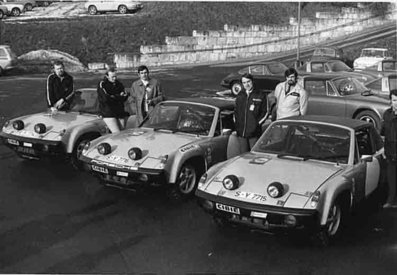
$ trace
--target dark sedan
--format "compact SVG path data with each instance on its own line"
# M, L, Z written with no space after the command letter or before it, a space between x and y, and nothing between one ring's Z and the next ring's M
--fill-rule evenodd
M231 90L233 95L237 95L243 88L241 81L241 76L245 73L249 73L253 75L256 88L270 91L274 90L277 84L285 80L284 73L288 68L287 66L280 62L273 61L255 64L254 64L239 70L238 72L230 74L224 78L221 82L221 86Z
M377 130L380 130L382 117L385 110L390 107L389 98L385 95L381 95L373 93L361 82L356 78L342 76L337 77L327 74L313 76L303 76L301 80L304 87L309 94L309 101L307 114L340 116L348 118L353 118L371 122Z

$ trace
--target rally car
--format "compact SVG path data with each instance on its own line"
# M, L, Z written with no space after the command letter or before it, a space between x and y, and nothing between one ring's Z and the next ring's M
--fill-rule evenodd
M177 201L193 195L200 177L211 165L227 159L227 146L230 134L234 128L233 115L234 101L210 97L164 101L158 104L138 128L129 129L116 134L100 137L87 144L83 150L80 159L86 164L86 168L104 185L133 190L150 185L166 185L169 198Z
M71 110L66 112L65 111L51 112L52 111L38 113L15 118L8 121L3 126L0 136L5 144L16 152L19 157L30 159L39 159L45 157L66 157L71 160L72 164L77 168L81 167L78 157L85 143L104 134L109 132L104 122L97 114L97 94L96 89L88 88L76 90L71 106Z
M283 231L303 229L321 243L325 245L338 235L350 211L370 197L379 198L377 190L381 190L380 180L383 169L383 146L382 139L371 123L357 120L326 116L303 116L284 119L272 123L250 151L214 166L201 177L196 194L202 207L213 216L217 224L222 226L243 225L266 231Z

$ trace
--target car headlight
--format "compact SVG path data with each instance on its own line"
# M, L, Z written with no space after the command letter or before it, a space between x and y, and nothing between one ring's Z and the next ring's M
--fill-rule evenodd
M90 141L87 141L84 146L82 152L83 153L87 152L90 147L91 144Z
M111 152L111 148L110 144L106 143L102 143L97 146L97 148L98 152L103 155L106 155L110 153Z
M13 121L12 125L14 129L18 130L22 130L24 127L24 122L21 120L16 120L14 121Z
M3 126L4 128L8 126L9 126L10 122L8 119L7 122L6 120Z
M46 127L43 123L39 123L34 126L34 131L39 134L45 133L46 131Z
M224 178L222 183L223 183L224 188L228 190L233 190L238 188L239 186L239 180L237 176L233 175L229 175Z
M321 194L320 191L317 191L313 193L310 201L310 206L312 207L316 207L318 205L320 198Z
M132 148L128 151L128 155L130 159L135 160L141 159L142 157L142 150L140 148L134 147Z
M270 184L267 189L267 193L268 193L270 197L274 198L278 198L284 195L284 186L279 182L274 182Z
M207 173L204 173L201 177L198 184L198 188L200 189L204 186L208 176Z

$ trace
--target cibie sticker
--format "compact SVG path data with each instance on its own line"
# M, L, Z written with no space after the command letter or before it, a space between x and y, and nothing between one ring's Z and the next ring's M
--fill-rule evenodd
M188 145L183 147L178 150L183 153L184 153L191 150L195 149L199 146L198 145L190 144L192 145Z

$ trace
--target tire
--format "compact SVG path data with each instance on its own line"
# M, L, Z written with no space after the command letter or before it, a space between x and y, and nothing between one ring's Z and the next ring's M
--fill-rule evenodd
M323 227L320 230L316 235L314 240L316 244L322 247L326 247L338 237L344 226L346 215L347 210L345 205L341 199L336 199L332 204L330 208L327 220L327 224Z
M13 8L11 12L12 15L16 17L20 16L21 12L18 8Z
M122 14L126 14L128 11L127 7L124 5L120 5L118 8L119 13Z
M4 69L3 71L2 67L0 67L0 76L4 75Z
M4 14L2 10L0 10L0 20L4 18ZM1 72L1 67L0 70ZM1 75L1 74L0 73L0 75Z
M231 89L232 95L237 96L242 89L243 91L243 88L242 83L238 81L234 81L231 85Z
M43 4L44 7L46 7L50 5L52 3L48 1L44 1Z
M86 136L80 137L75 144L72 153L70 160L72 166L77 170L83 170L83 164L79 159L83 149L87 142L89 142L94 139L100 136L98 135L88 135Z
M27 3L25 6L25 10L28 11L32 11L33 7L34 6L30 3Z
M88 12L90 15L94 15L97 14L98 11L97 10L96 6L92 5L88 7Z
M357 119L372 123L374 126L376 130L380 131L381 127L381 121L378 115L374 112L369 110L365 110L358 113L355 117L355 119Z
M181 168L178 175L177 179L175 183L168 191L167 195L171 201L177 202L188 198L194 195L194 193L197 187L198 182L201 176L201 172L195 167L190 163L185 163Z

